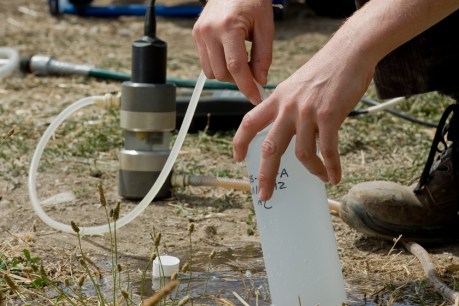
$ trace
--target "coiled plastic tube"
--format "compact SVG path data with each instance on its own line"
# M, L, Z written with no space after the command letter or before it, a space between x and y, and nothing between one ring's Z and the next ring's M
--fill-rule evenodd
M33 208L41 220L49 226L55 229L65 232L70 233L74 232L71 226L57 221L49 217L42 208L37 196L36 187L36 178L40 159L47 143L54 132L61 123L74 112L82 108L96 103L100 99L104 97L97 96L82 99L69 106L57 116L47 129L40 140L34 153L29 170L28 183L29 195ZM116 223L116 228L119 228L129 223L141 213L152 201L166 180L173 166L181 148L187 133L206 79L204 73L201 72L198 79L182 124L170 154L163 168L154 184L142 201L126 215L119 219ZM105 233L115 228L115 223L91 227L80 227L80 235L93 235Z
M5 47L0 47L0 57L5 57L8 59L6 64L0 66L0 80L10 75L11 74L18 68L19 64L19 56L18 52L14 49Z

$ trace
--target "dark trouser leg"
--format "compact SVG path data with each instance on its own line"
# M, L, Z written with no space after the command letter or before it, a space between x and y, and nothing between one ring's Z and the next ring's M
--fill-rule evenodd
M459 92L459 40L458 36L459 26L459 11L457 11L432 27L393 51L380 61L376 68L374 79L377 90L379 96L384 99L402 96L406 96L423 93L431 91L439 91L448 95ZM358 7L359 7L369 0L356 0Z

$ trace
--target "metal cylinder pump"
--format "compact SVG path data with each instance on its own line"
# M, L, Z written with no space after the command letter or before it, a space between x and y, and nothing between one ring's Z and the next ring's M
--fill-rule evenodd
M156 37L156 27L154 1L152 1L146 12L144 36L132 43L132 76L131 81L123 82L122 87L122 94L120 115L121 127L124 131L125 146L120 150L119 192L122 197L129 199L139 199L144 197L156 180L170 153L169 144L170 136L176 125L176 89L174 84L166 83L167 53L167 44ZM170 180L167 180L156 197L162 198L170 196L171 190Z

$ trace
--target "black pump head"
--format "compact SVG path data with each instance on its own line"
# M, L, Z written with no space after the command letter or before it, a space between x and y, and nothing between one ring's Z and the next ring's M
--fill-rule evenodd
M166 82L167 72L167 44L163 41L156 37L156 25L154 0L152 0L147 8L145 17L144 36L139 39L134 41L132 47L132 82L143 83L162 84Z

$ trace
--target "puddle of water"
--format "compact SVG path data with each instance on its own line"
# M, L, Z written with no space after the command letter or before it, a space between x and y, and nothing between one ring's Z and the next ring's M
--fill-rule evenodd
M391 292L384 289L384 284L381 284L381 290L375 293L375 288L374 284L378 284L378 280L371 280L367 279L347 279L346 283L347 303L346 305L353 306L375 306L386 305L387 301L391 301ZM418 305L412 302L393 302L389 305L394 306L407 306ZM371 282L372 286L367 285ZM428 302L426 305L430 305Z
M210 271L208 271L208 266L210 250L194 250L192 261L193 274L183 273L179 274L180 285L170 296L170 298L179 299L187 295L191 295L194 302L203 305L213 301L210 296L228 299L237 305L241 305L233 293L234 291L243 298L249 305L270 306L270 302L267 276L265 272L261 249L259 245L248 245L243 247L231 248L217 252L217 256L213 259ZM367 284L374 284L379 280L346 279L346 287L347 299L346 306L372 306L385 305L390 299L390 292L382 291L377 298L373 295L374 287ZM130 275L130 283L137 300L141 292L146 297L153 295L155 291L153 287L158 288L157 283L153 284L150 270L143 281L139 273ZM147 263L145 258L129 260L129 271L144 271ZM111 280L108 275L100 286L109 298L111 295ZM89 284L82 290L89 296L93 290ZM413 303L406 303L394 302L391 306L406 306L413 305ZM186 256L175 255L181 259L182 264L188 261ZM408 291L414 291L414 289L407 288ZM109 269L106 264L104 268Z
M233 302L237 305L241 305L233 293L234 291L243 298L247 303L255 305L266 306L270 305L268 284L263 262L261 249L259 245L248 245L241 247L229 248L225 250L219 250L211 263L211 267L209 271L209 255L212 250L194 250L192 261L192 267L193 271L191 275L182 273L179 275L180 283L179 287L172 296L174 298L180 298L189 295L193 296L195 302L209 302L209 296L213 296L227 299ZM143 294L147 297L155 293L153 286L157 288L156 280L154 280L155 284L152 284L151 274L147 276L144 282ZM140 286L142 282L140 281L133 286L139 287L137 294L140 294ZM189 261L185 255L181 260L182 263Z
M257 301L257 293L258 295L258 305L263 306L269 306L270 304L266 275L262 274L253 274L248 278L246 275L242 276L237 273L199 273L193 272L191 279L188 274L181 274L179 277L180 281L180 285L170 297L179 299L187 295L193 296L193 302L210 302L210 296L228 299L238 305L240 304L233 293L234 291L243 298L247 303L255 305ZM145 296L150 296L155 293L151 278L146 278L143 292ZM158 285L155 279L155 289Z

